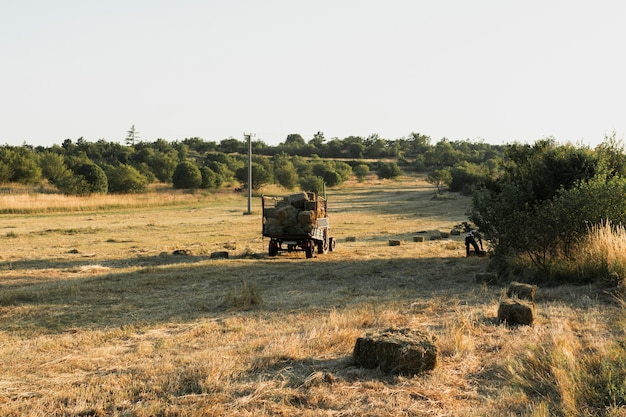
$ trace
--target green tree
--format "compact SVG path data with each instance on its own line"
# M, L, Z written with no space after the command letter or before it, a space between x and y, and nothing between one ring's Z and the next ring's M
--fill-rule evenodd
M139 139L139 132L136 131L134 124L133 124L127 133L127 135L125 139L126 144L130 146L134 146L135 144Z
M200 170L195 163L188 161L182 161L176 166L172 177L172 181L174 188L181 189L195 189L201 187L202 183L202 176Z
M368 164L358 164L358 165L354 167L353 172L359 182L363 182L367 176L370 172L370 168Z
M321 177L310 175L305 177L300 178L299 182L302 190L309 192L313 192L317 194L323 194L324 190L324 181Z
M218 178L218 174L216 173L207 166L201 166L200 171L202 180L201 184L201 188L214 188L212 189L218 188L221 183Z
M377 174L380 179L395 179L401 175L402 175L402 171L398 165L394 162L384 162L379 164L379 166L377 170Z
M257 190L267 184L272 182L272 177L270 172L262 165L256 162L252 162L252 189ZM235 176L238 181L246 187L248 187L248 167L242 167L236 171Z
M65 158L60 154L48 151L40 154L39 163L42 172L42 176L47 179L51 183L55 185L73 175L72 171L67 166L65 163Z
M73 170L74 175L62 179L56 184L60 191L66 194L84 195L97 194L106 194L108 190L108 179L103 169L92 162L87 161L79 162L71 167L72 172Z
M111 193L140 193L145 191L149 180L135 168L126 164L121 164L117 166L112 166L105 171L107 175L108 183L108 191Z
M278 166L274 168L274 177L276 182L285 188L290 190L294 188L298 185L298 181L299 177L296 169L292 162L288 160L284 161Z
M336 186L342 183L343 181L342 177L341 176L337 171L332 170L328 170L324 172L323 179L325 184L330 187Z
M433 185L437 188L437 194L441 194L445 186L448 186L452 180L452 175L448 169L443 169L441 170L435 170L428 174L426 181Z

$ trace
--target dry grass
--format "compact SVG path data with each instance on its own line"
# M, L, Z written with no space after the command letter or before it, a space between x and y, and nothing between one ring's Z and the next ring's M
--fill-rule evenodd
M273 259L266 255L268 241L261 238L259 201L255 198L252 217L242 215L248 205L244 195L193 196L180 201L116 207L104 202L78 209L0 216L0 240L3 244L0 268L0 415L9 416L450 416L574 415L620 415L622 403L589 399L585 385L600 385L609 379L588 380L584 373L624 359L618 342L624 338L625 307L593 286L540 289L537 298L537 320L532 327L508 328L495 320L501 288L474 284L474 273L485 271L486 258L465 258L461 237L413 243L416 232L433 235L465 220L469 199L432 200L435 190L425 182L409 177L400 182L354 183L328 193L333 235L337 240L337 251L306 260L303 253L282 253ZM439 362L434 372L409 378L358 368L350 360L356 338L369 331L392 326L425 329L438 336ZM230 259L210 259L211 252L229 250ZM612 379L614 398L620 399L620 382ZM390 238L402 241L400 246L388 246ZM172 255L175 249L184 249L189 255ZM620 368L607 366L608 373Z

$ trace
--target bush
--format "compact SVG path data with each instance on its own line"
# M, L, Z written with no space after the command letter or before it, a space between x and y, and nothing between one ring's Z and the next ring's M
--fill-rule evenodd
M317 176L310 175L300 179L300 186L302 190L307 191L314 192L317 194L323 194L324 190L324 182L322 178Z
M333 170L327 170L323 175L323 179L326 184L326 185L331 187L336 186L342 183L343 181L341 175L337 172Z
M192 189L199 188L202 184L202 176L199 168L191 161L183 161L177 165L172 176L172 180L174 188L181 189Z
M202 180L201 183L201 188L218 188L221 183L218 178L218 175L207 166L202 166L200 170Z
M385 163L381 163L378 168L377 174L380 179L395 179L403 173L400 167L394 162L387 162Z
M148 179L132 166L124 164L122 164L116 167L113 167L107 170L108 184L108 191L112 193L140 193L145 191L148 181Z
M102 168L93 163L84 162L77 165L72 168L73 175L64 178L55 183L61 192L66 194L87 195L96 193L101 194L106 194L108 190L108 180L106 175Z
M367 176L370 172L370 168L369 165L365 164L358 164L355 168L354 166L353 172L359 182L363 182Z

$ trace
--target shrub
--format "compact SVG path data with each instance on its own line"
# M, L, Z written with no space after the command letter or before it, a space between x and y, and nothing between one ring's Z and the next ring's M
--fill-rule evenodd
M108 190L112 193L139 193L145 191L148 181L148 179L132 166L124 164L118 165L120 166L110 168L107 172L108 184Z
M394 162L388 162L382 163L378 166L377 174L380 179L394 179L402 175L402 171L400 167Z
M102 168L95 164L88 162L84 162L78 164L72 168L73 175L61 179L54 184L65 194L86 195L95 193L106 194L108 190L108 180L106 175Z
M370 168L369 165L365 164L358 164L358 165L354 167L353 172L359 182L363 182L367 176L370 172Z
M172 176L172 180L174 188L181 189L192 189L199 188L202 184L202 176L198 167L192 161L183 161L177 165Z
M317 194L323 194L324 190L324 182L322 178L317 176L310 175L300 179L299 183L302 190L307 191L314 192Z

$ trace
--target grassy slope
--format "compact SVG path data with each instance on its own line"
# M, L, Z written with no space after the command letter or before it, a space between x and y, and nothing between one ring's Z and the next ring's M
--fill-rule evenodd
M485 271L486 258L465 258L461 237L413 243L417 231L447 230L465 220L470 199L432 200L433 188L418 180L406 179L401 182L350 184L329 194L333 235L337 240L337 251L306 260L303 253L281 254L275 258L266 257L267 241L260 236L259 202L255 198L252 217L241 215L247 208L246 196L196 196L183 203L162 207L145 203L136 208L30 215L3 215L0 219L0 367L0 415L113 415L117 416L288 415L396 416L401 415L547 415L556 403L546 400L550 385L541 393L521 375L548 343L575 356L586 349L601 349L622 334L610 325L623 318L623 310L607 301L592 287L564 287L539 290L536 323L533 327L506 328L495 321L501 288L474 284L474 273ZM434 372L412 378L391 376L353 366L350 357L356 338L374 329L393 326L426 329L438 337L439 363ZM557 411L563 412L574 382L562 382ZM231 259L211 260L211 252L228 249ZM171 255L176 248L190 250L191 256ZM401 246L388 246L388 239L401 239Z

